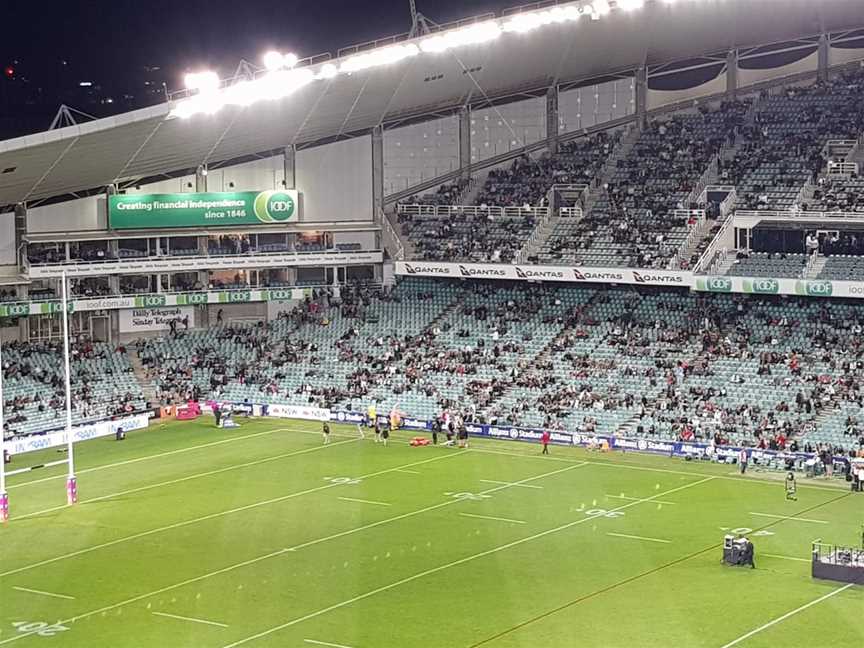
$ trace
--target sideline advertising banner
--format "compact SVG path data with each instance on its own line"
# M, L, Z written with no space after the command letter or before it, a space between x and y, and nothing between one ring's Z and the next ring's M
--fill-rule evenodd
M108 196L108 220L110 229L149 229L274 224L298 220L299 196L297 190L285 190L254 192L226 192L163 194L129 194Z
M307 420L330 421L331 417L330 410L312 407L287 405L274 404L266 406L266 415L279 418L293 418Z
M691 287L693 282L692 271L640 270L621 268L525 265L429 262L395 262L395 274L405 276L415 276L468 279L503 279L529 281L545 281L587 283L600 283Z
M102 437L113 436L120 427L126 432L147 428L149 424L149 414L139 414L116 420L99 422L73 428L72 434L74 443ZM14 455L66 445L67 441L65 430L41 435L33 435L5 442L5 447L10 455Z
M227 269L233 270L296 266L300 267L368 264L381 263L383 259L383 253L379 251L369 251L339 252L335 251L312 253L273 253L244 255L172 257L168 256L116 261L43 265L31 265L28 270L28 276L32 279L61 277L64 271L70 277L179 272L198 270Z

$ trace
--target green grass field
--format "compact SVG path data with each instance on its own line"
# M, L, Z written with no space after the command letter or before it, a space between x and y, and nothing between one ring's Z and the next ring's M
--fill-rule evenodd
M508 442L473 442L472 450L407 446L408 433L398 434L388 448L354 438L354 428L336 426L332 444L322 447L317 423L246 421L238 431L217 430L209 423L174 423L129 435L127 441L98 440L76 445L80 504L66 508L63 468L28 473L10 480L11 520L0 532L0 646L314 647L595 647L864 646L864 589L811 580L808 556L811 540L857 544L864 520L864 498L820 481L801 485L798 502L785 501L782 484L765 477L738 478L730 466L704 465L634 454L604 455L563 447L541 457L538 447ZM757 570L721 566L723 530L749 528L757 549ZM58 458L54 451L18 458L14 467Z

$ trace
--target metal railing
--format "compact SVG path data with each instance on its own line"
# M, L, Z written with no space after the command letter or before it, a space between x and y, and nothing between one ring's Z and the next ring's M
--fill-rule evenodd
M716 175L718 167L716 157L711 162L686 198L685 206L689 208L689 205L697 203L703 192L710 184L713 177Z
M391 240L395 249L394 256L394 260L400 261L405 259L405 249L400 237L394 228L388 216L382 212L380 215L381 220L384 231Z
M674 255L672 262L674 268L681 269L682 262L686 261L686 253L697 244L704 234L702 231L707 219L705 210L674 210L673 215L677 218L687 218L689 223L690 218L694 218L694 222L688 232L687 236Z
M765 219L784 220L788 219L803 220L830 219L839 219L860 220L864 219L864 212L836 212L814 211L792 210L776 211L766 210L735 210L735 216L738 217Z
M693 273L711 273L718 263L724 259L728 248L722 244L722 241L734 222L734 217L730 215L726 219L715 237L700 257L693 269Z
M859 166L857 163L847 162L842 162L828 161L826 175L830 177L848 176L859 175Z
M531 216L539 220L548 216L550 209L546 207L530 207L473 206L427 205L398 205L397 214L415 217L433 217L437 218L467 216L493 218L513 218Z

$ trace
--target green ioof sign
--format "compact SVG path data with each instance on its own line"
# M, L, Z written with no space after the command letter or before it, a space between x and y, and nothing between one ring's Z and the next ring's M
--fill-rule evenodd
M778 294L780 290L780 284L778 280L770 278L755 278L753 279L745 279L743 282L743 289L745 293L762 294Z
M728 293L732 291L732 280L726 277L709 277L705 278L698 278L696 284L696 289L701 291L720 292Z
M833 285L831 281L822 280L802 281L796 281L796 294L817 297L830 297L833 293Z
M250 225L271 225L298 220L299 193L295 190L276 190L278 191L245 192L113 195L108 199L109 227L113 229L148 229Z

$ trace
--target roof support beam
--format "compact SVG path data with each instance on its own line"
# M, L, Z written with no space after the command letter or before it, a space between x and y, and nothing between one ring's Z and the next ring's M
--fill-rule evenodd
M463 106L459 111L458 115L459 137L458 145L459 165L461 172L461 176L464 180L470 177L471 153L471 135L472 131L471 126L471 109L467 106Z
M637 69L635 76L635 103L637 128L642 129L646 126L648 95L648 74L647 67L644 65Z
M733 101L737 98L738 75L739 68L738 65L738 51L734 49L728 52L726 62L726 97L727 101Z
M558 148L559 118L559 93L557 85L553 85L547 92L546 97L546 126L548 146L549 153L553 155L557 154Z
M820 35L818 43L818 57L817 78L821 81L827 81L830 62L830 45L828 35L824 33Z

